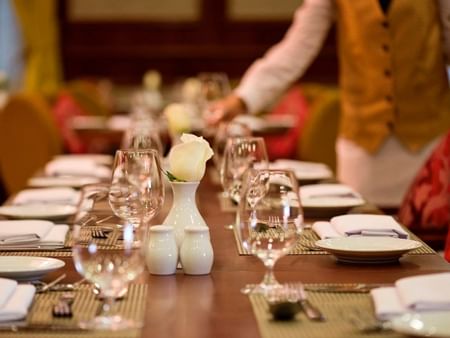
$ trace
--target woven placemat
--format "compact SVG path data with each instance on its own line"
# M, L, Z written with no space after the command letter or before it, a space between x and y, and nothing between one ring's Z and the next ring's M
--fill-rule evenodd
M305 316L303 312L298 313L294 321L274 321L268 310L268 305L265 299L262 295L250 295L249 297L257 322L260 333L262 338L321 338L325 337L330 338L375 337L386 338L403 337L391 331L385 331L377 333L362 333L351 321L351 316L359 316L363 315L365 319L375 320L373 306L370 294L312 292L308 292L308 297L310 301L320 309L326 318L325 322L316 322L308 320Z
M34 301L27 318L27 323L32 324L51 324L72 326L76 326L79 321L92 319L101 305L101 301L96 298L89 285L82 285L75 293L75 298L72 306L73 314L73 318L56 318L52 317L52 306L57 303L63 292L49 292L36 295ZM72 338L76 337L97 338L134 338L140 336L140 330L134 329L135 330L115 331L76 331L72 332L66 331L32 331L12 333L2 332L0 337L8 337L15 338L19 337L60 338ZM126 297L122 300L117 301L113 306L112 311L115 314L120 314L126 318L139 321L143 319L147 292L147 285L143 284L132 284L129 287Z
M49 250L42 250L38 249L34 250L3 251L2 252L0 248L0 256L28 256L51 257L72 257L72 250L73 242L72 231L69 229L65 243L64 248ZM116 244L118 239L119 233L112 231L107 233L107 238L103 239L95 239L96 243L98 243L102 249L111 250L117 249L118 247ZM89 226L81 229L81 238L83 241L87 241L92 238L93 231L98 230L102 230L106 228L103 226Z
M325 251L315 248L315 242L320 239L315 232L309 227L302 232L300 240L297 243L295 247L289 254L294 255L328 255L329 253ZM411 239L422 243L422 246L418 248L407 253L407 255L434 254L436 253L435 251L415 235L407 229L405 229L409 234ZM236 228L234 226L233 231L239 255L251 255L251 253L243 247L241 240L239 240L239 235Z

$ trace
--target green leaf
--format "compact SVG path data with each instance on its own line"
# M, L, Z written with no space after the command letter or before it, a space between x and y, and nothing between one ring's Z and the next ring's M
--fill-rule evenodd
M164 173L171 182L186 182L186 180L179 179L173 175L173 174L168 171L163 171Z

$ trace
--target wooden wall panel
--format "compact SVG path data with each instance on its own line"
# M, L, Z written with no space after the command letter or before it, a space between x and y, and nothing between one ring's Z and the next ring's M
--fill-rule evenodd
M87 21L70 20L68 14L68 0L60 1L61 37L65 76L67 80L83 76L109 77L114 81L121 84L136 84L140 82L142 74L150 68L158 69L162 74L165 81L171 81L183 76L192 76L201 71L225 71L232 77L239 77L254 59L261 56L270 46L280 40L289 26L290 21L229 21L226 16L226 0L201 0L201 18L196 22L161 22L128 20L120 21L91 20ZM337 65L334 34L332 32L319 56L305 76L305 81L336 82L337 72Z

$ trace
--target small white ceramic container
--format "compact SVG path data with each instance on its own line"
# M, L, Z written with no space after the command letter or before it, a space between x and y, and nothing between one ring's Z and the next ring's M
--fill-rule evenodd
M210 241L209 228L207 227L187 226L184 230L185 232L183 241L180 250L180 260L184 273L191 275L202 275L209 274L213 265L214 255L212 246Z
M149 237L145 253L146 263L149 273L155 275L170 275L175 273L176 271L178 260L178 249L175 238L174 230L172 226L164 225L156 225L149 228Z

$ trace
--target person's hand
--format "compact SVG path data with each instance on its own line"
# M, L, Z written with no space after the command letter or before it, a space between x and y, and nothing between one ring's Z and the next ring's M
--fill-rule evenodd
M228 96L209 105L208 112L205 117L206 124L213 126L218 124L223 121L228 121L232 119L236 116L242 114L246 114L247 110L246 106L243 100L233 93Z

